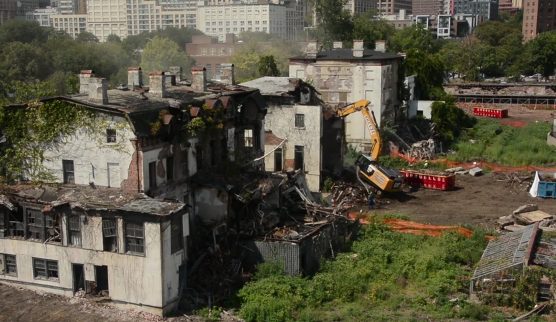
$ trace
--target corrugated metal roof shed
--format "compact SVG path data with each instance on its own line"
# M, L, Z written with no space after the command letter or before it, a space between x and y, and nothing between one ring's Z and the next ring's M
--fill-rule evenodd
M509 233L489 242L477 266L473 275L472 280L476 280L495 273L511 268L522 266L527 266L531 256L531 252L538 230L538 223L526 227L519 231Z

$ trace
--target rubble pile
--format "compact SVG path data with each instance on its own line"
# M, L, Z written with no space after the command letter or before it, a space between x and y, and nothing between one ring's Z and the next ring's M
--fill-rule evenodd
M531 181L533 177L531 174L513 172L511 173L494 173L495 181L506 182L508 187L511 192L516 193L523 191L527 191L531 185Z
M537 204L528 204L520 206L509 215L500 217L497 222L501 231L517 231L522 229L526 226L536 223L539 223L539 228L546 231L556 231L556 217L538 209Z
M362 186L358 185L354 185L349 183L343 182L337 182L332 186L331 193L331 202L335 209L346 211L358 204L366 203L367 199L367 192Z
M432 138L427 140L424 140L413 143L409 149L407 153L409 157L414 158L418 160L432 160L435 156L435 148L436 150L435 142Z

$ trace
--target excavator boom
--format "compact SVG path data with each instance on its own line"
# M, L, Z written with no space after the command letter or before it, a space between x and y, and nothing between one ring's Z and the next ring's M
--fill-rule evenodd
M371 143L370 159L377 162L381 149L381 145L382 145L377 123L373 111L369 112L368 106L370 105L370 101L366 100L360 100L338 110L336 114L340 117L345 117L353 113L357 112L361 112L363 116L366 121L366 126L370 135Z

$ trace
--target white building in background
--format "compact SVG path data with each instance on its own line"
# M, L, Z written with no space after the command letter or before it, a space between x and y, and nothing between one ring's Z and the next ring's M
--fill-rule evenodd
M72 37L75 38L81 33L86 31L87 23L87 15L81 14L71 14L63 15L57 14L59 15L51 15L51 27L57 30L63 31Z
M112 34L116 35L121 38L128 37L127 12L126 0L88 0L87 5L87 31L94 35L101 41L105 41L108 36Z
M34 21L38 22L40 26L45 27L51 27L51 16L59 14L59 10L57 8L53 8L49 7L49 8L40 9L36 9L32 11L26 12L25 17L27 21Z

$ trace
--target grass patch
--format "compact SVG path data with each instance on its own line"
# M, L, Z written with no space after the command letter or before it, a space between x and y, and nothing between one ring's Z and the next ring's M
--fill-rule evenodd
M556 164L556 148L547 144L546 139L547 133L551 131L551 126L547 123L532 123L522 128L518 128L502 125L495 121L481 118L474 128L465 131L454 146L455 153L449 156L449 159L460 162L477 161L483 161L494 162L502 165L515 166L523 166L530 165L543 166Z
M441 319L462 317L481 318L489 314L488 309L481 307L460 307L458 302L464 302L468 289L468 280L472 267L479 259L486 244L483 233L477 233L471 240L455 234L448 234L437 238L396 233L377 223L364 228L354 243L350 252L338 254L335 260L324 261L321 270L311 278L291 277L277 271L275 266L262 266L254 281L245 285L239 292L241 303L240 314L247 321L341 321L419 320L423 318ZM461 301L449 301L457 297Z

